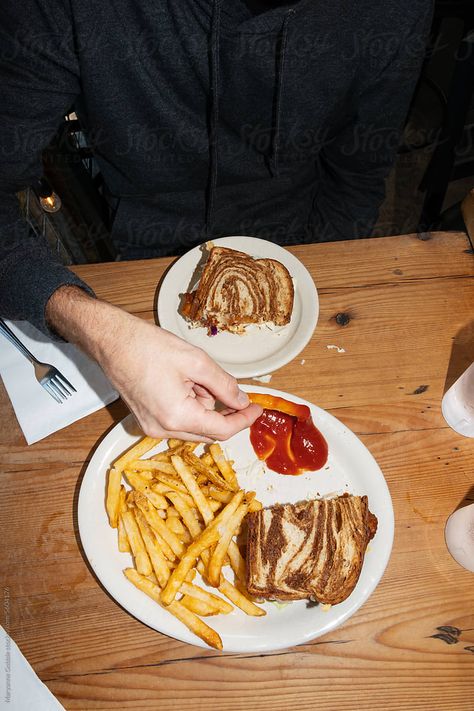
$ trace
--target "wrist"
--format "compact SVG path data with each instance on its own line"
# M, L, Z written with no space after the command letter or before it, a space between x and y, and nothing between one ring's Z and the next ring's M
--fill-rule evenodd
M119 308L91 296L78 286L64 286L57 289L48 300L45 311L47 323L64 339L78 346L101 364L105 356L110 357L117 331L122 323L135 318Z

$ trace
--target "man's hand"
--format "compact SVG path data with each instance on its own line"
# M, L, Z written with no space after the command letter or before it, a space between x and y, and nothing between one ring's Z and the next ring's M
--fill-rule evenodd
M145 434L155 437L173 437L201 441L224 440L252 424L262 411L260 407L249 403L247 395L239 389L237 381L216 364L206 353L168 332L107 303L94 299L78 287L61 287L51 297L47 306L46 315L49 323L61 336L79 346L99 363L137 419ZM220 413L214 409L216 400L226 407Z

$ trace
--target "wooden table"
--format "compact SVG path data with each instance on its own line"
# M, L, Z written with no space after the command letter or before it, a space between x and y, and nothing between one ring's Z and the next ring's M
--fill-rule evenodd
M396 526L393 554L381 583L363 607L339 629L304 646L269 654L222 654L177 642L147 628L120 608L101 587L82 557L77 528L77 496L85 467L104 432L127 413L119 402L27 448L5 393L1 391L0 472L1 577L9 598L9 632L33 667L67 709L85 709L201 711L205 709L275 711L427 709L474 710L474 576L453 562L445 546L443 532L446 518L462 502L474 499L474 440L461 437L446 426L439 408L444 390L474 358L474 259L465 234L437 233L422 240L415 235L296 247L290 250L308 267L318 287L321 307L317 329L308 347L291 363L274 374L270 386L304 397L330 411L359 436L381 465L393 498ZM151 319L156 285L170 260L80 266L76 269L101 296L142 317Z

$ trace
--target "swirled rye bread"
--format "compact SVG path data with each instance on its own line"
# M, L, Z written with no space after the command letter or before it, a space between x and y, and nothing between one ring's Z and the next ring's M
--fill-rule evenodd
M196 326L205 326L210 334L215 334L218 330L243 333L245 325L252 324L272 323L278 326L283 326L289 323L293 309L294 291L292 279L286 267L277 260L264 258L258 260L242 252L223 247L212 247L197 289L184 295L181 313Z
M342 602L351 594L359 578L367 546L377 529L377 518L369 511L367 497L346 494L337 498L307 501L294 504L275 505L247 515L248 527L247 558L247 586L250 593L260 598L285 601L309 598L319 602L333 605Z

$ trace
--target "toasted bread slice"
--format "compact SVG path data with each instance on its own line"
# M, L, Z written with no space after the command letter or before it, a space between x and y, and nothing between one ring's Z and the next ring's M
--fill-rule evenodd
M283 601L310 598L321 603L336 604L346 599L352 592L359 578L367 545L376 532L377 518L369 511L367 497L345 495L334 499L306 501L295 504L277 505L248 514L247 575L247 590L256 597Z
M181 313L195 325L205 326L212 333L215 329L241 333L245 325L252 324L272 323L278 326L286 325L290 321L293 308L294 290L292 279L286 267L275 259L255 259L242 252L223 247L213 247L203 271L197 290L193 292L185 294Z

